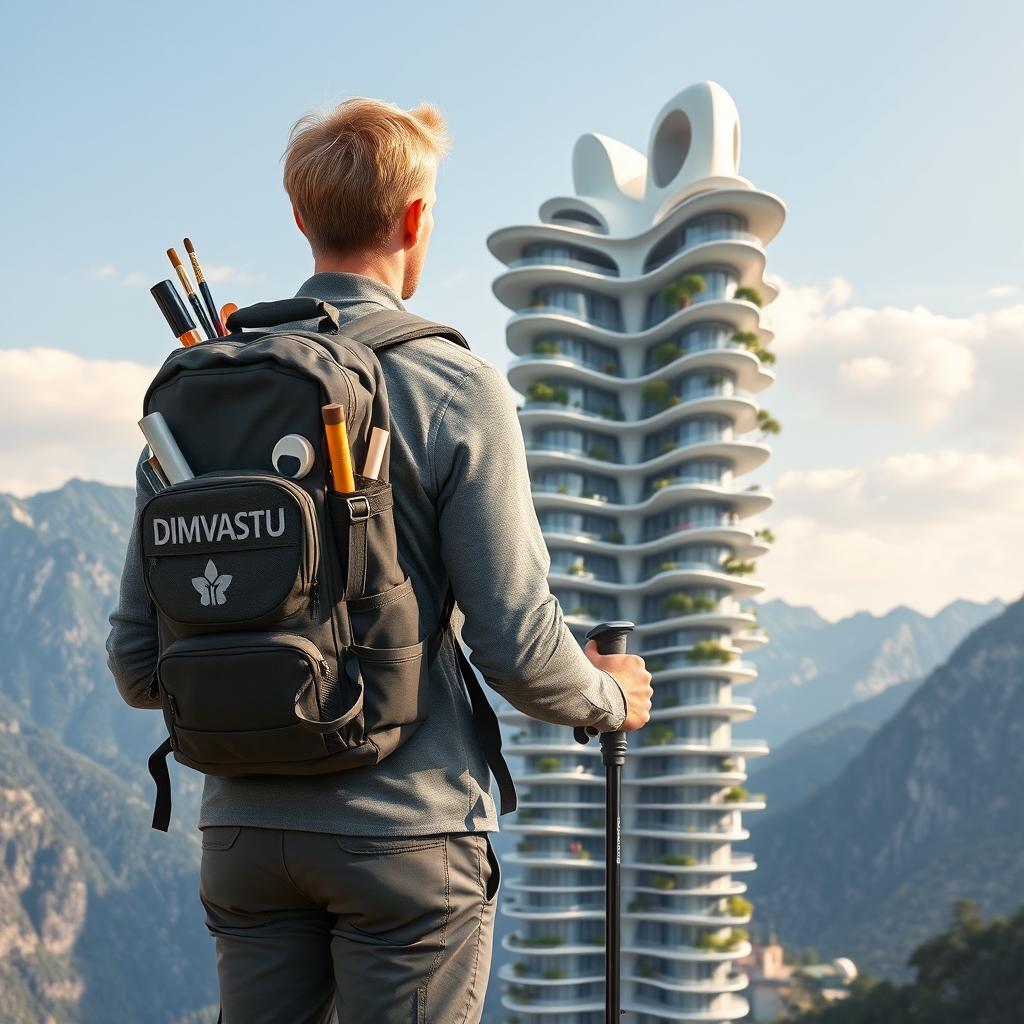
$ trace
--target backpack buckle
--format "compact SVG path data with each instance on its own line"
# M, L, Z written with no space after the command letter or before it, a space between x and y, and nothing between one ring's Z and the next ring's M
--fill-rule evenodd
M370 518L370 508L368 498L364 495L357 495L346 499L349 510L350 518L352 522L364 522ZM364 510L362 514L357 513L354 502L363 502Z

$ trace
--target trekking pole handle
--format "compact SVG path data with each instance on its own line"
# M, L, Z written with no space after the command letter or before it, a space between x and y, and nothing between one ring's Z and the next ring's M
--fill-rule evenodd
M635 629L635 623L625 620L600 623L587 632L586 639L596 639L599 654L621 654L626 652L629 634ZM599 735L600 731L593 725L576 727L574 731L574 739L581 744L587 744L591 737ZM610 735L621 736L621 733L615 733Z

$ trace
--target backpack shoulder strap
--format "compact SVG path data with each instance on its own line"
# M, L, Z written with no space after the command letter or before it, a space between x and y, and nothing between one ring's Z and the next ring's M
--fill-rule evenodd
M469 346L464 336L457 329L427 319L404 310L380 309L358 317L341 325L340 332L349 339L360 342L375 351L421 337L442 336L468 350Z
M442 610L439 631L439 643L446 633L450 633L457 663L469 697L481 747L490 770L498 786L499 794L499 814L503 815L517 810L517 796L511 772L502 752L502 740L498 719L476 675L475 671L463 652L460 642L453 629L451 620L455 602L452 589L449 585Z

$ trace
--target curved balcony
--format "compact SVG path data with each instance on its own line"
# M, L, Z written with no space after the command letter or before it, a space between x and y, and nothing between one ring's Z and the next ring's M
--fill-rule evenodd
M726 187L706 190L683 198L671 197L665 209L658 211L652 223L633 235L607 236L607 225L602 228L604 236L565 224L543 223L565 204L568 197L557 197L546 201L540 208L541 223L514 225L497 229L489 234L486 240L487 247L496 258L506 265L520 253L524 245L531 242L574 243L586 237L588 245L599 245L600 249L623 266L625 261L617 254L637 251L648 253L660 239L685 223L703 215L723 212L742 216L747 230L763 246L772 240L781 228L785 217L785 205L779 197L769 192L747 187Z
M581 261L552 263L523 262L515 261L508 265L509 269L494 280L492 289L496 297L509 309L521 309L528 306L533 288L545 284L582 285L612 297L663 286L675 277L690 273L700 273L702 267L710 263L727 266L735 273L737 286L755 288L767 303L777 298L778 290L773 282L765 277L766 259L764 251L756 240L742 239L722 239L705 241L678 251L656 269L634 276L623 276Z

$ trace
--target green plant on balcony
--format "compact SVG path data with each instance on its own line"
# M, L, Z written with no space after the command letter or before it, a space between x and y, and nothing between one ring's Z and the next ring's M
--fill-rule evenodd
M652 492L658 491L668 486L672 483L672 477L663 477L657 479L652 482L651 487Z
M675 592L667 595L662 599L662 604L663 610L669 614L678 616L692 613L694 609L694 598L690 595L684 592Z
M618 407L614 406L605 406L600 411L600 415L608 419L619 421L624 420L624 415Z
M610 461L612 457L612 453L607 447L596 445L587 449L586 454L590 458L601 461Z
M746 561L730 558L721 563L720 567L725 574L736 575L748 575L756 570L755 563L751 561Z
M669 305L673 305L680 309L685 308L690 305L697 294L705 291L707 287L705 279L699 274L691 273L683 276L665 285L661 291L661 298Z
M761 488L761 484L754 483L744 488L745 492L758 492Z
M529 974L529 967L525 962L517 961L512 964L512 971L518 976L523 976Z
M735 289L732 297L737 300L747 301L759 307L763 305L763 299L761 294L757 289L747 286L740 286Z
M719 768L721 772L730 773L736 771L738 766L736 760L729 758L722 758L719 763Z
M675 889L677 884L676 878L670 875L656 875L652 880L652 887L656 888L662 891L670 891Z
M725 383L725 377L722 373L714 372L706 375L706 385L709 387L717 387Z
M734 950L747 939L748 934L744 929L734 928L722 935L717 935L710 933L706 933L699 938L696 944L697 948L704 950L716 952L726 952Z
M652 673L662 671L666 666L664 658L657 657L649 659L645 659L645 663L648 671Z
M713 662L726 663L734 659L734 654L721 646L716 640L704 640L696 643L687 650L685 656L688 661L695 662Z
M524 853L533 852L536 848L534 843L527 839L522 839L517 842L515 848L517 852Z
M757 410L757 424L763 435L778 435L781 430L781 423L771 415L766 408Z
M659 454L666 454L675 450L677 446L677 441L673 439L662 442L658 449Z
M560 760L557 756L546 755L538 759L536 763L537 770L542 773L547 773L555 771L560 767Z
M757 333L748 331L737 331L731 336L731 340L742 345L763 363L773 365L776 361L776 355L760 343Z
M568 388L562 385L553 386L541 381L537 381L527 386L526 397L529 402L545 403L568 404L569 400Z
M672 341L665 341L655 347L651 355L651 360L654 366L659 369L685 354L686 350L676 342Z
M556 489L558 493L563 494L568 494L570 493L568 485L564 484L559 484Z
M604 820L603 816L594 816L586 819L585 826L589 828L603 828L604 824Z
M753 905L749 900L737 895L731 895L726 902L727 913L731 916L736 917L749 917L753 911Z
M567 566L567 573L571 575L580 576L584 575L587 571L583 559L581 558L574 561Z
M588 944L596 946L603 946L605 941L604 933L596 932L591 934L588 940Z
M538 820L538 812L536 809L528 808L520 808L517 812L517 819L521 822L528 822Z
M689 867L697 865L696 859L693 855L685 854L666 854L658 857L657 862L665 865Z
M673 730L670 726L664 724L660 724L649 729L646 736L642 740L644 746L652 746L670 744L675 738L675 734Z
M521 729L512 734L512 741L515 743L521 742L523 740L528 736L527 730Z
M769 527L764 527L755 531L754 537L768 544L774 544L776 539L774 532Z
M515 944L526 947L543 948L555 947L564 944L564 938L556 934L542 934L528 938L516 937Z
M609 360L603 363L602 368L603 372L609 375L618 375L618 364L613 360Z
M642 912L648 909L649 905L643 898L636 898L629 901L627 908L627 912Z
M670 383L664 380L653 380L644 385L641 394L644 401L660 411L679 403L680 399L675 393Z
M738 786L732 786L723 793L723 802L742 802L746 800L748 796L748 792L744 787Z
M556 967L546 968L542 971L541 976L543 979L550 980L560 980L564 979L568 976L565 969Z
M533 998L529 990L522 986L515 984L509 984L507 991L508 995L513 999L519 1002L528 1004L532 1002Z
M558 355L560 352L559 346L553 340L547 339L540 339L533 342L531 350L533 354L544 355Z
M607 542L619 544L624 543L624 534L619 530L612 530L604 538Z
M710 612L716 610L717 604L716 599L703 595L693 598L693 608L695 612Z
M636 970L636 974L641 977L650 978L655 977L657 972L652 965L645 963L637 964Z

